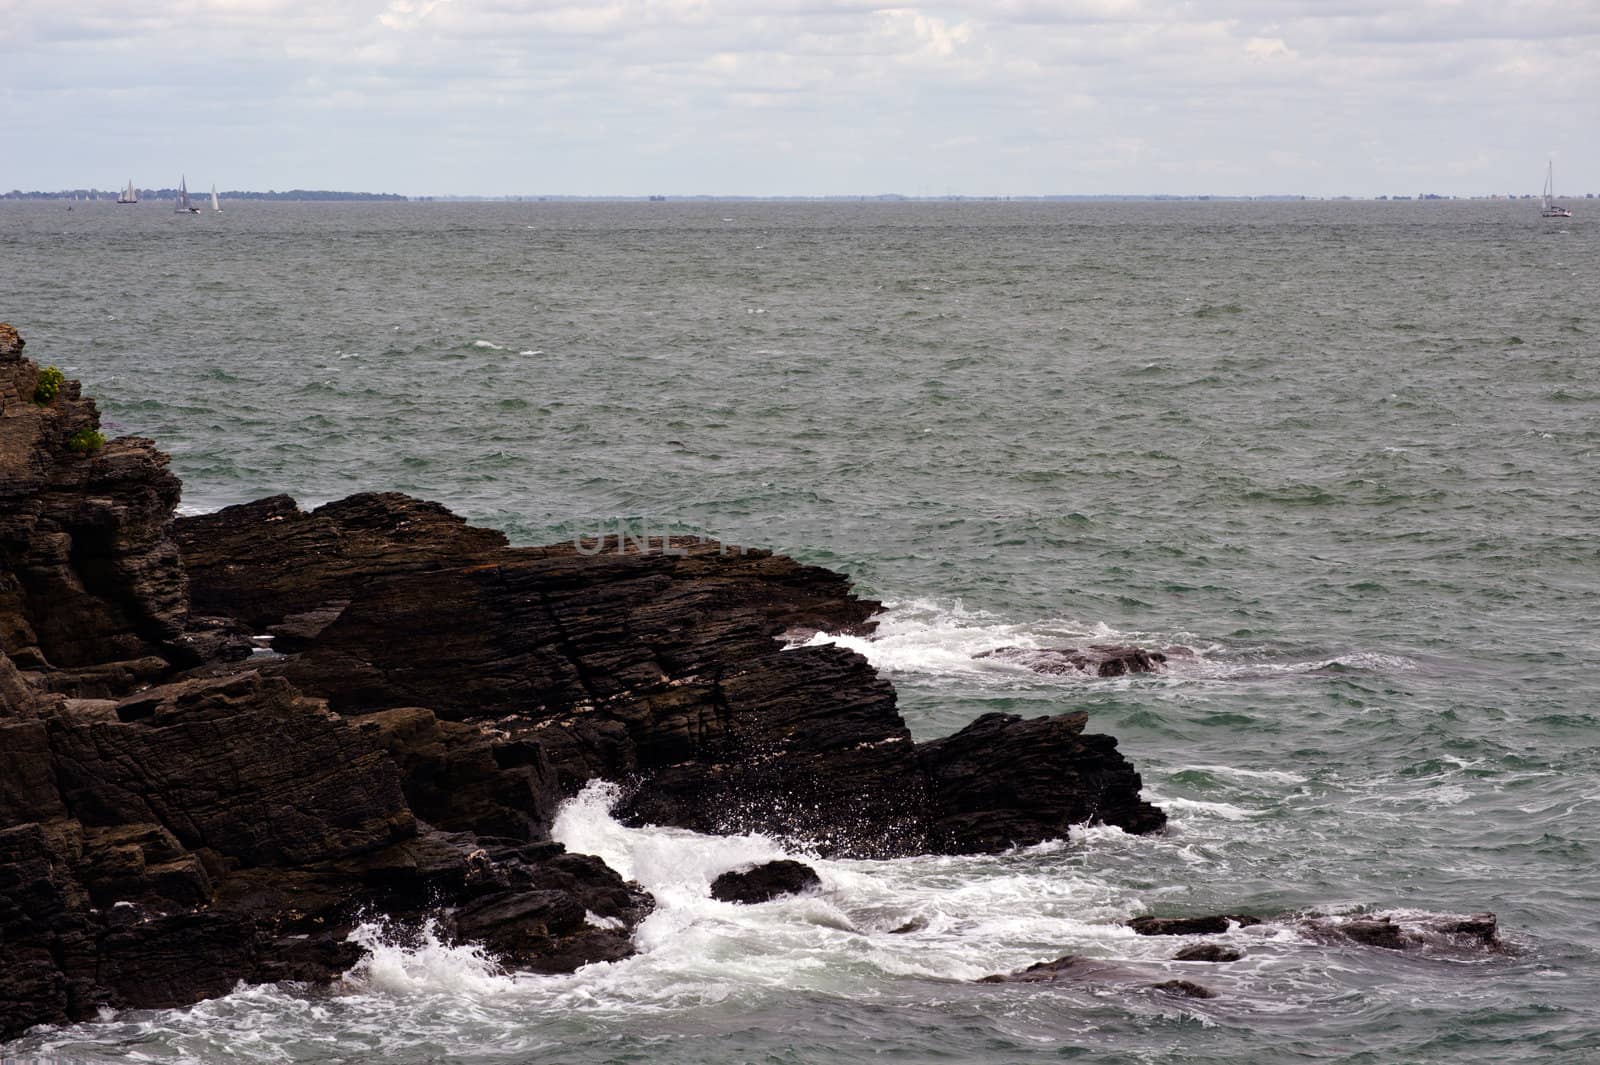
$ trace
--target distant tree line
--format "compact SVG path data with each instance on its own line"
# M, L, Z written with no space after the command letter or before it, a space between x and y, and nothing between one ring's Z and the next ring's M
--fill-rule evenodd
M292 189L284 191L227 190L218 193L219 197L235 200L301 201L405 201L409 198L398 194L323 190ZM13 190L0 195L0 199L35 200L83 199L116 200L120 194L120 190L80 188L55 191L31 191ZM174 188L145 189L137 189L140 200L176 199L178 189ZM191 198L210 194L205 190L190 190Z

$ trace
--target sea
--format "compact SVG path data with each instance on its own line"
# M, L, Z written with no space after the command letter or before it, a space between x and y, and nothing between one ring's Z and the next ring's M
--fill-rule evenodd
M983 713L1089 713L1089 730L1114 734L1171 822L1156 836L1085 825L1062 839L993 856L822 861L802 841L620 825L599 782L564 807L555 835L649 887L658 900L630 959L553 977L503 971L474 946L363 925L364 960L332 986L254 985L183 1010L104 1012L92 1022L34 1030L0 1049L5 1061L511 1063L1323 1063L1585 1063L1600 1058L1600 208L1542 221L1533 202L718 202L272 203L223 200L223 212L178 217L165 203L0 203L0 317L99 400L108 433L153 437L171 456L189 514L286 491L308 507L361 490L397 490L434 500L525 545L610 532L695 534L775 550L843 572L886 607L875 637L821 636L864 654L898 688L901 710L919 740L948 735ZM1504 951L1388 950L1309 935L1299 916L1373 914L1407 923L1482 910L1499 915ZM1091 643L1181 649L1160 673L1120 678L1038 675L979 651ZM1216 964L1172 960L1185 939L1134 936L1125 921L1149 914L1252 913L1289 919L1220 937L1244 957ZM719 872L785 854L815 865L822 891L750 908L710 900L706 886ZM1072 953L1103 963L1101 977L1036 986L975 981ZM1162 979L1192 979L1217 995L1193 1000L1149 988Z

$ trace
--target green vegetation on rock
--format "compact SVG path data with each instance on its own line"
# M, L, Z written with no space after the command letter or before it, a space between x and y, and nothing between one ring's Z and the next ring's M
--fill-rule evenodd
M85 427L77 430L68 437L67 444L68 449L78 454L87 454L99 450L107 442L104 434L92 428Z
M53 400L59 392L64 381L64 373L53 365L43 369L39 372L33 397L35 402L41 404L47 404Z

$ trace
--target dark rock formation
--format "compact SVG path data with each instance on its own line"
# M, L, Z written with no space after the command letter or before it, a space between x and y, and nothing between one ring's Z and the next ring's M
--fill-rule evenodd
M1069 824L1096 819L1144 832L1163 819L1138 797L1138 778L1108 737L1084 736L1082 714L1028 721L994 715L937 744L913 745L891 689L860 656L836 647L782 648L783 633L868 631L878 604L853 597L843 576L770 554L685 539L650 545L612 540L519 549L434 505L394 494L360 495L304 513L285 496L173 523L179 485L149 440L67 441L99 417L74 381L48 396L15 331L0 324L0 1040L32 1024L86 1018L100 1007L167 1007L227 991L239 980L330 980L360 955L349 934L362 919L387 918L400 933L431 920L449 936L481 942L505 965L555 972L625 956L652 899L593 857L567 854L548 835L558 802L597 775L626 784L620 816L711 831L758 830L805 837L827 852L860 855L992 850L1064 835ZM251 656L252 634L272 636L281 656Z
M1065 837L1069 826L1093 822L1116 825L1136 834L1160 828L1166 820L1163 812L1140 798L1140 776L1116 751L1116 739L1102 735L1083 735L1087 714L1075 713L1024 720L1015 715L987 714L949 738L923 744L917 751L932 794L931 837L937 849L955 853L1001 850L1011 845Z
M105 686L91 676L78 683L74 670L128 662L130 672L144 680L172 660L189 657L182 640L187 620L187 590L170 524L181 486L151 441L137 438L116 439L89 453L71 451L67 441L77 431L98 429L100 416L92 400L82 397L78 381L66 381L48 403L34 401L41 368L22 356L23 340L7 325L0 333L0 645L21 668L64 671L55 688L73 694L100 694Z
M755 904L786 896L820 889L821 881L814 870L801 862L785 859L765 863L749 869L725 872L714 879L710 887L711 896L720 901L743 904Z
M1178 961L1225 962L1240 960L1242 956L1241 952L1209 943L1203 943L1185 947L1173 955L1173 959Z
M975 658L995 658L1021 665L1040 673L1053 675L1088 674L1102 678L1157 671L1167 660L1167 654L1127 645L1090 645L1084 648L1052 648L1034 649L1014 647L1004 647L976 654Z
M531 548L504 548L498 535L472 530L441 508L396 495L365 495L303 513L282 496L177 523L195 601L211 614L234 608L243 622L277 635L284 676L348 716L425 706L440 720L492 726L495 759L530 766L560 797L595 776L632 783L617 815L634 822L668 824L709 832L758 831L805 839L825 853L886 857L928 851L989 851L1064 836L1070 824L1101 820L1137 832L1161 827L1162 813L1138 800L1139 779L1108 736L1084 736L1082 715L1032 721L985 719L952 739L915 747L897 710L894 691L860 656L834 646L783 649L777 637L797 630L866 631L878 604L855 598L843 576L766 553L689 539L644 545L614 540Z
M0 1041L36 1023L84 1019L101 1007L173 1007L230 990L238 981L329 980L350 967L361 951L348 934L365 912L417 923L443 904L454 904L448 932L485 941L506 963L552 972L629 954L632 929L651 907L650 897L590 856L568 855L546 835L556 799L552 770L536 748L502 739L490 726L439 720L430 710L397 707L351 722L280 677L242 668L251 630L231 619L190 614L186 577L171 529L178 485L149 441L119 439L80 454L65 445L69 435L99 422L75 381L36 403L37 366L21 357L20 337L0 325ZM497 534L467 531L460 543L498 542ZM383 535L404 542L404 514Z
M1488 950L1501 953L1507 948L1498 935L1498 922L1494 913L1479 913L1466 916L1430 914L1331 916L1313 913L1266 919L1250 915L1238 914L1167 918L1147 916L1128 921L1129 927L1140 935L1213 935L1259 925L1290 926L1310 938L1330 943L1350 943L1390 950L1406 950L1427 947L1451 952ZM1239 953L1213 944L1196 944L1177 952L1174 960L1230 961L1239 959Z
M1392 915L1364 915L1333 917L1314 914L1300 918L1301 927L1314 938L1332 942L1344 941L1387 950L1441 949L1450 952L1486 950L1502 954L1507 948L1498 935L1498 920L1492 912L1466 916L1431 914L1408 914L1398 919Z
M1080 980L1089 974L1102 975L1109 971L1121 972L1106 963L1073 955L1067 955L1054 960L1032 964L1024 969L1007 974L992 974L979 979L979 983L1051 983L1067 979Z
M1201 985L1185 979L1174 979L1151 985L1154 989L1163 991L1183 997L1203 999L1216 998L1216 993Z
M1128 922L1129 927L1139 935L1180 935L1219 934L1228 931L1230 926L1247 927L1262 924L1262 919L1253 915L1232 914L1222 915L1165 918L1150 916L1135 918Z
M1490 949L1501 949L1505 946L1498 934L1498 918L1493 912L1482 912L1463 917L1440 917L1432 923L1431 930L1439 934L1473 940Z
M1356 943L1387 949L1399 950L1420 943L1420 937L1413 933L1407 933L1387 917L1357 919L1326 927L1338 934Z
M448 918L458 939L480 943L506 964L541 972L568 972L590 962L620 960L633 952L626 930L630 930L654 908L651 897L590 855L558 854L534 863L496 862L500 875ZM534 857L527 848L522 848L522 857Z
M239 980L328 980L348 968L360 951L345 938L364 910L419 917L443 900L457 900L459 933L482 937L510 963L551 971L627 955L631 929L650 907L648 897L591 857L563 854L556 843L525 851L470 833L446 834L417 821L403 796L401 772L372 731L343 721L281 680L252 671L155 687L117 702L40 697L23 714L0 715L0 1004L0 1035L8 1037L30 1024L88 1017L99 1007L170 1007L229 990Z

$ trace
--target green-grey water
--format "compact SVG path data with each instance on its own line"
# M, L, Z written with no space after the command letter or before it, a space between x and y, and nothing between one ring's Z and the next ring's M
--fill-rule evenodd
M115 432L152 436L171 454L192 511L287 491L309 505L368 488L411 491L531 544L596 530L699 531L841 569L891 607L875 641L846 640L891 676L918 737L945 735L981 713L1090 711L1092 728L1116 735L1173 824L1155 838L1093 828L1062 843L995 858L819 863L825 894L741 912L703 897L708 877L783 843L620 827L597 789L569 810L560 834L649 885L661 901L632 960L559 978L502 975L467 948L370 940L372 956L336 988L254 987L200 1006L31 1033L0 1054L139 1060L578 1062L1580 1062L1600 1059L1600 879L1594 874L1600 807L1600 556L1595 471L1600 433L1600 225L1585 217L1546 223L1528 203L738 203L305 205L244 203L185 218L158 204L0 205L0 315L24 332L29 355L81 378ZM1509 953L1391 952L1284 933L1230 933L1245 960L1216 967L1169 961L1175 942L1133 937L1119 921L1143 912L1499 913ZM1106 639L1194 649L1157 676L1111 680L1040 676L970 656L1004 644L1043 646ZM1211 985L1218 998L1192 1002L1122 985L984 986L974 978L1070 953L1144 964ZM891 935L911 915L925 930Z

